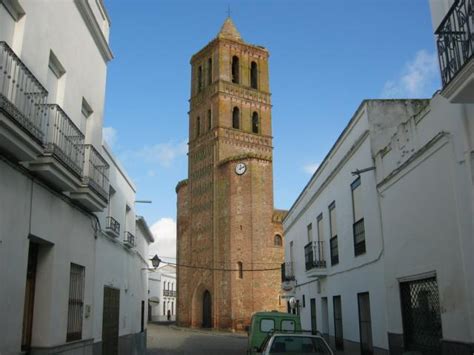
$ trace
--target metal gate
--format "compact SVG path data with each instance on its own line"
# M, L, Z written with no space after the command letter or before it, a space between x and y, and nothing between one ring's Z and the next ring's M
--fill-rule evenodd
M102 354L113 355L118 355L118 346L119 324L120 302L120 290L105 286L104 291L103 317L102 336Z
M406 349L432 355L441 353L440 341L442 337L442 331L438 290L436 278L433 277L424 279L400 283L402 313L405 345Z

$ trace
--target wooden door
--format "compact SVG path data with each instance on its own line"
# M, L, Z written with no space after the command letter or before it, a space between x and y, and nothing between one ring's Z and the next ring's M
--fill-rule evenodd
M204 293L203 298L203 320L202 327L205 328L211 328L212 326L212 305L210 292L206 290Z
M34 309L35 287L36 274L38 253L39 248L37 244L30 242L28 254L28 258L25 293L24 307L23 320L22 339L21 350L29 350L31 343L32 333L33 317Z
M119 326L120 304L120 290L105 286L104 289L103 317L102 336L102 354L113 355L118 355L118 344Z

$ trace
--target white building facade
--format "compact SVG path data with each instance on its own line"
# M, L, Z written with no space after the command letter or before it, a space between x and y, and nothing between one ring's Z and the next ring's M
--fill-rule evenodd
M431 0L431 7L443 87L430 100L372 100L364 101L294 204L284 222L286 241L283 289L297 300L304 328L320 331L328 337L334 347L356 354L402 354L406 352L421 354L453 354L468 355L474 352L474 261L471 255L474 245L474 18L472 0Z
M176 267L172 265L165 265L158 268L156 271L149 274L149 303L151 312L150 321L176 321Z
M9 355L25 352L32 354L117 354L119 349L128 354L144 353L147 297L147 266L148 244L153 240L141 221L136 222L134 209L135 189L108 149L102 145L102 128L107 64L113 57L108 45L109 19L101 1L76 0L72 1L40 1L5 0L0 2L0 196L0 269L4 271L0 276L0 353Z

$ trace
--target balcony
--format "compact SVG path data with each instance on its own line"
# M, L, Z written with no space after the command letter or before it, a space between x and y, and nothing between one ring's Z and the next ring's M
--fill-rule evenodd
M107 205L108 199L109 179L108 181L109 171L109 166L105 160L97 150L92 145L88 144L83 146L85 160L84 160L82 184L76 191L70 193L70 197L76 200L86 208L93 212L98 212L103 210Z
M133 248L135 245L135 237L132 233L128 232L125 232L125 238L123 242L124 245L130 248Z
M75 191L80 187L84 163L84 136L79 129L61 108L60 106L53 104L42 105L47 109L48 117L46 132L46 145L43 153L38 159L28 162L28 168L43 178L60 191Z
M305 265L306 273L308 277L325 277L327 273L326 261L324 255L324 241L313 241L304 246L305 260Z
M164 296L171 297L176 297L176 291L174 290L164 290L163 293Z
M443 87L442 95L446 97L451 103L474 103L474 0L456 0L435 32L437 36L437 47Z
M281 264L281 276L282 282L289 281L294 281L295 279L294 269L293 266L293 262L286 262Z
M120 223L112 217L110 216L109 215L106 219L106 221L105 232L110 236L114 238L118 238L120 235Z
M5 42L0 42L0 148L5 151L11 157L19 161L25 161L32 160L42 153L46 131L47 117L47 109L43 106L47 101L48 93L36 78L13 51Z

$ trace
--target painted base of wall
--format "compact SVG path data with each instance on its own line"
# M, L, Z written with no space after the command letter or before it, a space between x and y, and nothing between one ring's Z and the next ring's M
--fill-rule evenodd
M460 355L470 355L474 354L474 343L461 342L459 341L441 340L441 355L449 355L453 354ZM404 348L404 341L403 334L388 333L390 355L402 355L407 351Z
M160 315L158 316L153 315L151 321L156 322L164 322L168 321L167 316ZM176 317L174 315L170 317L170 322L172 322L176 321Z
M336 355L342 354L361 355L360 347L360 343L344 339L344 350L335 350L335 339L333 336L323 335L326 340L333 350ZM373 349L373 355L390 355L389 350L375 347Z
M29 354L32 355L54 355L58 354L65 355L108 355L106 354L102 354L102 342L93 342L93 338L92 339L84 340L47 348L32 348ZM124 336L119 337L119 355L146 355L146 331L134 334L122 335Z

